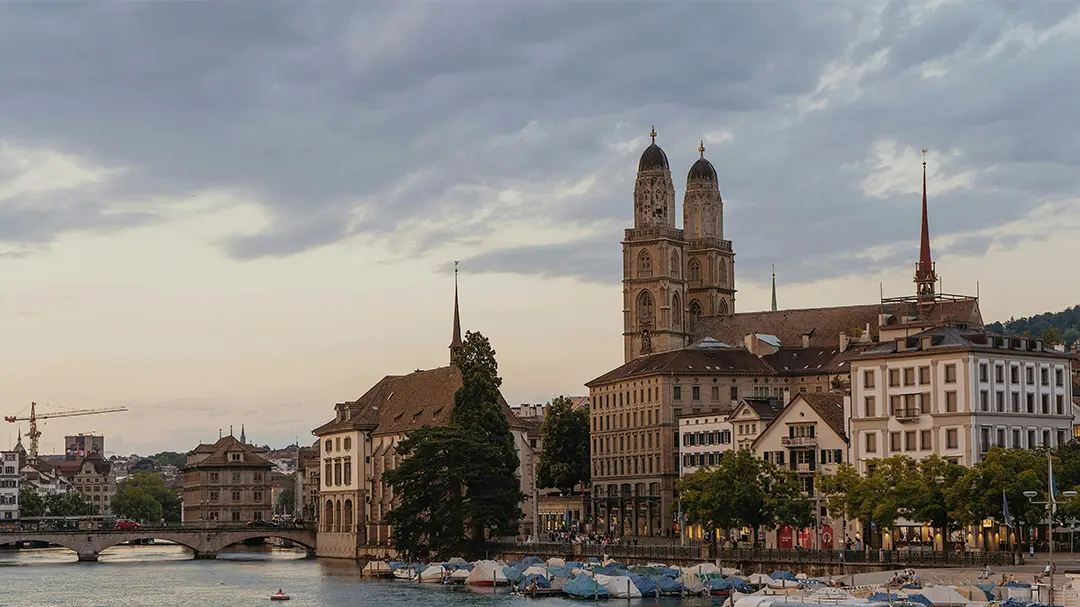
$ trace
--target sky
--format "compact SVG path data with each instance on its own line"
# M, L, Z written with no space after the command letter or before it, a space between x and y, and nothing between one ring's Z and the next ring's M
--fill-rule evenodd
M104 432L108 453L185 451L242 425L257 443L312 442L311 429L331 418L334 403L356 399L382 376L447 364L452 315L453 261L460 260L462 326L488 335L496 349L508 402L542 402L560 394L585 394L583 383L622 363L620 238L631 223L636 164L653 124L671 162L679 212L686 174L703 139L725 202L725 235L736 249L737 312L768 307L770 265L776 264L780 308L866 303L909 293L918 247L922 149L926 147L932 244L945 292L979 293L986 322L1063 309L1080 301L1080 283L1070 278L1079 250L1080 114L1080 10L1074 3L970 1L694 2L455 2L238 2L20 3L6 5L0 29L0 382L4 415L24 414L33 400L46 411L126 405L128 412L43 421L42 452L60 452L65 433ZM12 445L17 428L5 423L0 445Z

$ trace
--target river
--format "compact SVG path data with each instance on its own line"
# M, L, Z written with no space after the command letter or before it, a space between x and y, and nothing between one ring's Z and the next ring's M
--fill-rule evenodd
M440 607L572 607L579 602L557 597L530 599L468 588L394 581L373 581L360 578L360 568L354 563L335 560L303 558L303 552L274 548L234 547L214 560L191 560L191 553L180 546L162 544L146 546L117 546L102 553L98 563L78 563L73 551L62 549L0 550L0 607L153 607L160 606L237 607L270 603L269 595L280 587L293 597L288 606ZM719 607L721 601L708 598L687 599L641 599L632 603L672 607ZM609 607L628 603L623 601L608 600Z

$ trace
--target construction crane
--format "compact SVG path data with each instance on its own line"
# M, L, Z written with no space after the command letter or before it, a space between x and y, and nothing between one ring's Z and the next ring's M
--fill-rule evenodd
M36 402L31 402L30 417L4 416L4 420L10 423L22 421L29 421L29 432L25 435L30 438L30 447L27 457L30 461L37 461L39 438L41 434L37 427L37 420L98 414L127 411L127 407L114 407L63 411L36 415Z

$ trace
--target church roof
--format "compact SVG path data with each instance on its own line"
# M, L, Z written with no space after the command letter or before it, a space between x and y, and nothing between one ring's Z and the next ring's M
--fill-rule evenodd
M702 156L692 165L688 173L687 180L692 181L696 180L717 181L718 179L716 171L712 164Z
M784 346L802 346L802 335L810 333L810 346L830 347L838 344L840 334L856 329L863 329L870 323L871 338L876 340L880 304L784 310L740 313L724 316L709 316L700 318L694 332L696 338L711 337L721 342L740 344L746 334L761 333L777 336Z
M669 163L665 152L654 142L643 151L639 163L639 172L644 171L660 169L669 169Z
M351 429L368 430L377 435L403 433L426 426L440 426L449 424L454 404L454 395L462 384L462 376L457 366L451 365L428 370L420 370L401 376L385 376L356 401L343 405L349 410L349 418L342 420L336 419L313 430L313 434L320 435ZM521 422L500 395L499 403L512 429L523 429Z

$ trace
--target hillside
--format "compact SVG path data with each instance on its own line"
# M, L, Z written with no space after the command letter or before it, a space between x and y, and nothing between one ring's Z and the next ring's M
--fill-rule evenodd
M1073 306L1060 312L1039 314L1031 317L1011 318L1007 321L990 323L986 326L988 330L1009 335L1041 337L1045 342L1054 344L1061 343L1068 347L1080 340L1080 306Z

